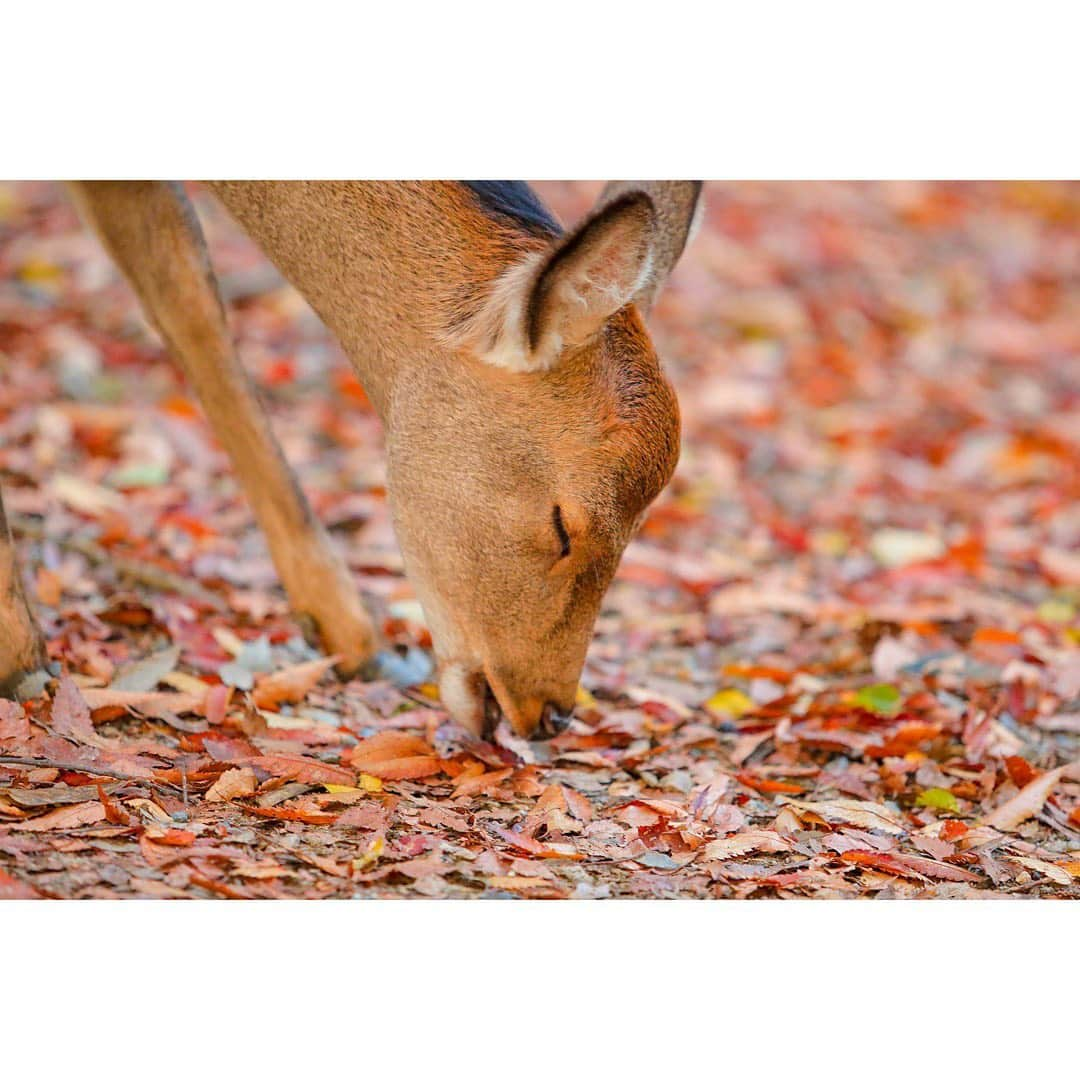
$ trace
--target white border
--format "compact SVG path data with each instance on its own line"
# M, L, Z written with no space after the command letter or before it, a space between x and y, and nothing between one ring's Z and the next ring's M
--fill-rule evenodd
M1080 8L1070 0L906 0L902 3L861 0L690 0L548 1L531 5L461 0L455 3L353 4L324 0L292 4L241 0L152 5L140 0L53 1L5 9L0 84L5 108L0 177L86 176L392 177L625 176L732 178L1077 177L1078 171L1076 44L1080 37Z
M521 1077L636 1076L828 1077L997 1076L1075 1072L1075 975L1080 960L1075 907L1066 902L988 901L951 902L796 901L574 902L116 902L3 904L5 1058L12 1070L21 1053L40 1071L78 1070L79 1075L226 1076L241 1068L244 1075L464 1075Z

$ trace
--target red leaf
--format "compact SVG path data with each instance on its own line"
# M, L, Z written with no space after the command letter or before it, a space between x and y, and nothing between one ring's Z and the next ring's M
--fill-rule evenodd
M15 702L0 698L0 740L7 739L13 739L24 741L30 739L30 726L23 707Z
M1004 763L1010 779L1018 788L1022 788L1041 775L1041 771L1034 768L1023 757L1012 755L1004 758Z

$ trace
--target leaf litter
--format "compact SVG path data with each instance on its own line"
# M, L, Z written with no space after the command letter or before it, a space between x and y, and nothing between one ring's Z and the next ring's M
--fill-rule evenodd
M450 723L431 684L430 637L400 564L386 505L381 431L362 389L311 313L205 195L194 186L242 354L315 508L335 536L388 641L375 681L340 682L289 615L262 538L185 384L144 325L135 302L54 185L6 184L0 219L0 469L28 585L63 677L44 677L24 704L0 700L0 897L975 897L1080 897L1080 281L1080 186L1073 184L708 184L706 226L653 314L654 337L682 401L684 449L675 480L650 510L603 605L571 727L547 743L526 744L503 731L481 741ZM544 183L543 192L568 220L587 210L597 185Z

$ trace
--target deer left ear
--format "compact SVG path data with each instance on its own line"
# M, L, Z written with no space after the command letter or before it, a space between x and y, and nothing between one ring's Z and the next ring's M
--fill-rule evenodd
M649 310L688 243L692 240L703 216L702 181L617 181L607 184L599 199L599 206L609 205L635 194L647 196L651 201L655 215L652 256L649 273L634 297L636 303L645 313Z
M525 332L534 367L549 367L565 348L580 345L593 336L614 313L631 301L649 279L656 221L652 200L643 192L632 192L607 203L566 238L541 269L532 286L525 313Z

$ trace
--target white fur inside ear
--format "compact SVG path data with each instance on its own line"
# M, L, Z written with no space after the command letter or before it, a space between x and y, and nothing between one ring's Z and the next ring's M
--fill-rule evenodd
M624 232L602 237L608 242L592 249L587 257L556 267L551 296L547 296L546 309L552 313L545 323L540 340L531 348L527 322L532 297L550 254L542 251L530 253L508 268L493 282L485 302L449 335L449 344L469 349L486 364L518 372L546 371L554 367L567 345L579 345L600 328L603 323L647 288L655 265L653 244L628 246Z
M688 230L686 240L683 246L684 251L693 241L696 237L703 223L705 214L705 200L703 191L699 193Z
M513 371L524 372L549 369L553 365L561 349L561 341L546 343L543 350L531 350L529 346L526 319L530 295L545 258L545 252L532 252L501 274L495 281L484 304L453 335L452 344L469 348L485 363Z
M609 237L607 246L592 249L588 257L574 261L557 269L554 283L545 305L548 316L535 352L551 363L565 345L579 345L601 328L606 321L635 297L649 282L654 266L652 244L628 246L623 235Z

